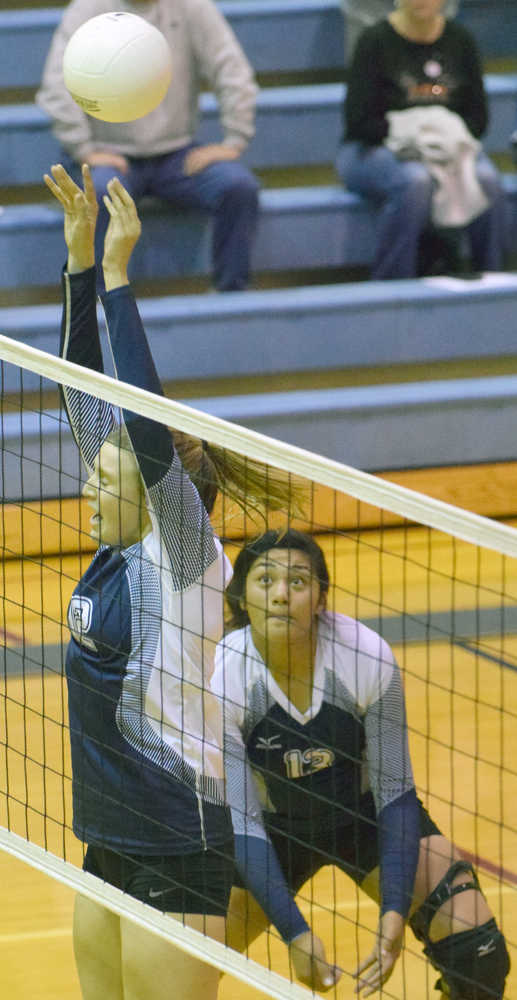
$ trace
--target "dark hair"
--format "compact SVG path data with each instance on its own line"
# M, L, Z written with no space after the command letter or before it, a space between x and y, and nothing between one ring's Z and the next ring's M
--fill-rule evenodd
M261 555L273 549L295 549L306 553L310 559L313 571L319 582L321 595L327 594L330 583L328 569L323 551L315 540L308 534L295 530L280 531L270 530L251 541L241 549L235 561L233 577L225 592L231 616L227 624L228 632L249 624L248 612L241 607L241 602L245 595L247 576L255 560Z

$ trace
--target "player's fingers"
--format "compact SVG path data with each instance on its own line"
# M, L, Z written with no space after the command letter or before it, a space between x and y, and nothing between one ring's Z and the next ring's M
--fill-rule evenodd
M317 979L320 985L316 988L326 990L337 984L342 974L342 970L337 966L333 966L317 959L315 963L316 967Z
M88 164L84 163L81 169L85 196L89 202L96 202L96 191Z
M117 215L117 211L111 199L108 195L103 195L103 202L109 213L111 218L115 218Z
M51 173L54 179L59 186L68 197L73 197L80 189L61 164L55 164L51 166Z
M61 204L65 209L68 203L68 199L61 190L60 188L48 174L44 174L43 178L46 185L51 192Z
M382 981L382 971L379 967L371 969L368 975L359 979L355 987L354 992L359 994L361 991L362 996L366 996L378 989Z
M357 978L375 962L377 961L377 952L373 951L361 962L353 974L354 978Z
M84 194L80 191L77 191L73 197L72 206L77 214L85 211L87 204Z
M135 204L134 200L131 195L127 189L120 180L119 178L116 178L117 191L121 200L127 207L132 209L135 208Z
M115 177L109 182L108 187L110 194L114 201L127 210L136 210L136 206L132 197L119 179Z
M367 997L378 989L390 978L392 972L398 956L386 950L382 950L377 955L374 962L372 962L366 976L360 975L359 981L355 989L356 994L362 990L362 996Z

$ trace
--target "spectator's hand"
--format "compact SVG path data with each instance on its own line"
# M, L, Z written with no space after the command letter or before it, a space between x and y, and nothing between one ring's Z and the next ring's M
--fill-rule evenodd
M321 940L310 931L306 931L296 937L289 945L289 953L297 978L304 984L316 991L326 991L338 982L342 974L342 970L338 967L327 963L324 946Z
M391 976L402 947L404 932L404 918L394 911L388 911L380 918L374 949L359 966L354 975L358 982L355 988L356 993L363 991L362 996L367 997L384 985Z
M127 158L123 155L108 151L93 151L85 158L88 164L93 167L98 166L107 166L117 170L126 175L130 167Z
M98 211L98 207L94 185L87 164L82 165L83 190L74 182L61 164L51 166L51 176L44 174L45 184L64 208L64 235L68 250L68 261L67 268L70 273L76 273L92 267L95 262L94 237Z
M239 147L221 143L219 144L211 144L195 147L187 153L184 162L184 172L188 177L200 172L208 166L216 162L234 160L239 158L241 151Z
M141 230L141 225L134 200L117 178L113 178L107 185L108 194L104 196L104 203L109 213L110 218L104 243L103 267L106 290L128 284L127 267L133 250L140 236Z

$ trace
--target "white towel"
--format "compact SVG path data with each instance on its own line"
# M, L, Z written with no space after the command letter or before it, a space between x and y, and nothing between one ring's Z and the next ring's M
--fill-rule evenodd
M447 108L438 105L427 107L415 107L402 111L388 112L389 132L384 144L399 158L420 160L427 166L436 183L432 201L432 221L439 227L460 227L465 226L487 209L490 203L480 185L476 170L476 161L481 145L472 135L461 117Z

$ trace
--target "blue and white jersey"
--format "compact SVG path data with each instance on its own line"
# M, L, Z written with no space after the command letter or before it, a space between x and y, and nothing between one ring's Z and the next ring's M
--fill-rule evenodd
M318 832L352 824L361 794L372 790L377 813L414 787L407 737L406 715L400 673L389 645L378 635L354 619L325 611L319 617L311 705L302 714L278 685L254 645L249 626L226 635L218 646L212 688L223 701L225 722L225 764L235 833L265 838L267 829L283 830L307 843L317 843Z
M85 841L140 854L187 853L226 842L232 829L225 806L221 707L209 688L216 646L223 629L223 593L232 573L200 498L174 450L172 435L164 426L124 410L123 417L144 482L151 529L140 542L124 549L102 545L73 593L67 616L71 635L66 664L69 695L75 834ZM156 392L161 391L133 295L127 285L103 296L110 344L118 378ZM95 269L76 275L64 274L64 306L62 332L62 355L87 367L103 370L96 316ZM63 394L70 423L87 469L91 470L98 451L115 422L111 407L86 394L63 386Z

